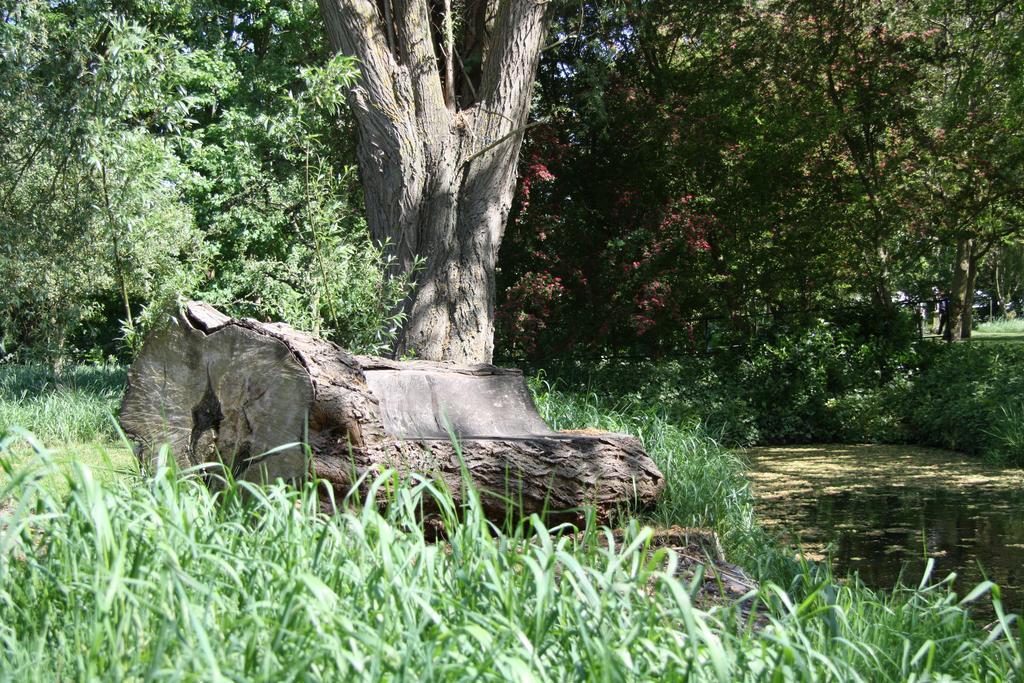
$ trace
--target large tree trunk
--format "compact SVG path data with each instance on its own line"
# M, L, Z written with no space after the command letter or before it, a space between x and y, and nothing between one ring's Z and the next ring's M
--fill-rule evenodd
M545 32L545 14L549 3L536 0L474 0L459 4L470 21L463 40L470 41L481 66L474 74L464 73L449 30L452 2L433 8L444 15L440 28L431 22L431 3L426 0L319 0L332 48L359 59L362 78L350 97L359 132L358 152L370 234L392 254L394 274L410 274L417 259L424 259L423 270L415 274L415 288L403 306L406 319L396 345L395 354L465 363L488 362L492 359L496 261L514 191L518 156L529 111L531 89ZM458 60L463 88L456 102L456 64Z
M616 433L553 433L536 412L520 372L486 365L462 366L421 361L405 362L350 355L334 344L283 325L230 319L205 304L191 303L165 329L151 335L131 369L119 420L143 459L152 462L165 442L183 467L218 462L239 479L302 481L312 474L328 482L339 502L362 479L365 484L386 469L429 477L445 485L457 503L464 500L464 472L481 493L486 512L496 522L524 514L546 512L576 519L590 506L605 518L618 505L651 503L663 486L663 476L636 438Z

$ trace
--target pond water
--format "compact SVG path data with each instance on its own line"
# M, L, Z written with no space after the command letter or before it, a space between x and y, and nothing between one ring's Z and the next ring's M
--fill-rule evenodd
M839 577L855 570L869 587L891 588L902 575L904 584L917 584L929 558L935 558L934 581L956 571L958 592L964 594L986 577L999 584L1008 611L1024 612L1024 470L993 468L955 453L919 447L862 445L813 445L757 448L746 450L758 512L764 524L776 528L786 540L802 546L805 556L820 560L830 556ZM979 605L983 614L992 611Z

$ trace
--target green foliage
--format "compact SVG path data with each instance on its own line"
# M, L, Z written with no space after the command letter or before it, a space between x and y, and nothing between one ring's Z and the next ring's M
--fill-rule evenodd
M906 404L913 391L913 385L906 377L897 377L879 388L864 388L854 389L827 399L826 406L831 422L836 426L831 440L846 443L914 443L899 407Z
M174 130L184 124L189 104L171 86L182 59L172 43L134 21L107 13L87 2L56 6L32 0L17 4L0 25L2 99L0 121L0 224L5 236L0 252L0 277L6 284L0 304L0 342L21 350L24 357L58 358L79 344L91 346L110 336L109 317L120 317L130 333L135 326L130 301L141 301L161 305L194 284L205 257L202 240L194 225L191 209L182 203L181 184L188 173L164 138L151 134L153 130Z
M284 107L273 115L232 112L202 133L215 139L194 157L202 172L215 177L193 185L196 201L221 209L210 217L209 228L221 251L210 282L199 292L202 297L232 313L272 320L284 320L297 327L314 331L358 352L380 352L390 344L399 323L398 304L408 291L409 279L384 277L389 264L380 247L372 245L361 213L353 206L356 175L354 166L336 164L327 135L343 112L344 94L351 86L357 74L352 60L338 56L323 65L301 68L301 91L283 98ZM241 137L253 143L240 146L233 142ZM230 167L231 176L218 173Z
M988 457L998 463L1024 467L1024 401L999 406L999 412L995 416L995 425L985 433L990 437L990 445L986 453Z
M745 397L757 418L760 438L765 441L803 441L812 439L822 430L831 430L832 424L827 408L828 397L841 392L859 369L854 346L831 326L822 323L803 334L784 337L756 348L748 357L741 360L737 368L738 382L746 388Z
M553 363L548 366L551 374L574 388L626 398L644 405L657 405L662 414L684 424L699 424L710 434L730 445L841 440L901 440L902 423L890 406L908 390L905 373L916 357L908 340L901 348L892 340L865 339L824 320L805 329L799 328L759 340L755 345L670 360L644 362L611 360L597 363Z
M566 37L541 59L538 108L550 124L532 129L527 136L518 197L502 256L499 338L507 350L542 363L565 353L672 353L700 348L700 321L710 319L754 340L764 328L812 327L818 317L843 326L846 308L874 306L875 337L892 336L898 295L930 301L951 288L957 240L971 238L979 288L1010 301L1020 297L1020 260L1024 167L1020 131L1024 84L1021 56L1024 12L1003 2L950 0L813 3L792 1L679 3L626 1L615 3L565 3L556 14L556 34ZM557 298L541 284L558 281ZM985 267L998 256L1001 268Z
M749 349L659 362L609 361L588 364L568 362L549 364L546 372L571 390L591 393L636 406L658 406L657 414L676 424L697 425L729 445L831 442L873 442L929 445L989 457L1005 464L1024 465L1022 419L1024 412L1024 344L990 342L948 344L926 340L907 345L897 354L890 341L858 342L832 324L823 323L804 333L781 336Z
M914 442L948 448L975 454L986 454L1010 464L1024 465L1019 417L1024 395L1024 349L1018 345L991 342L939 345L929 348L904 408L911 438Z
M962 599L952 591L952 579L875 592L853 579L837 581L824 569L794 567L754 523L743 463L697 430L678 426L649 405L567 393L535 381L538 405L547 419L559 428L597 426L636 433L665 470L666 496L643 519L659 524L701 524L720 529L729 558L756 570L764 585L753 599L762 620L753 628L732 605L697 609L693 586L665 573L666 550L651 556L645 528L625 518L625 541L609 548L599 541L605 529L548 529L534 518L502 533L485 523L477 496L461 511L436 485L382 474L367 500L352 499L339 516L323 516L314 490L239 484L211 493L197 472L124 473L111 480L73 458L67 466L43 447L14 434L0 440L0 670L14 679L174 677L256 679L420 678L573 678L607 674L611 679L666 679L761 680L774 674L784 679L905 680L910 677L1009 678L1022 666L1020 636L998 600L998 589L986 584ZM4 402L62 394L80 407L70 419L51 412L32 423L58 441L103 437L63 426L113 403L124 370L83 366L56 378L48 368L7 366L0 388ZM979 629L964 610L991 590L998 620L988 632ZM425 501L440 509L449 532L443 542L430 542L419 516ZM390 505L382 514L372 497L386 495ZM116 635L128 623L134 631L131 640Z
M0 276L7 285L0 300L0 353L59 363L65 356L129 356L161 314L181 297L205 297L235 314L286 320L361 351L382 350L393 336L408 281L383 277L388 264L380 247L370 243L359 205L344 96L357 72L351 59L330 58L322 44L317 5L306 0L281 0L256 6L208 3L142 4L112 8L103 3L50 3L32 0L4 10L0 33L0 181Z
M729 556L749 567L756 567L761 575L777 569L782 562L780 554L764 553L768 540L752 517L752 499L744 473L746 465L738 456L720 445L698 426L674 421L661 410L659 405L628 397L613 401L602 398L598 393L580 394L560 390L538 377L530 381L534 399L543 418L555 429L575 429L594 428L633 434L639 438L666 478L666 489L652 510L643 513L644 518L663 526L675 524L713 528L720 534Z

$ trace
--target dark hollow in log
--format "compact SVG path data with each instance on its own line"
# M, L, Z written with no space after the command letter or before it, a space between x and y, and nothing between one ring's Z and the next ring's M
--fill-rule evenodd
M457 503L463 501L463 464L492 519L544 511L577 514L591 505L602 519L619 504L643 505L652 502L664 485L663 476L635 437L620 434L552 432L538 414L520 372L487 365L463 366L422 361L398 361L349 354L335 344L279 323L267 324L248 319L231 319L206 304L191 301L160 330L149 337L130 371L120 416L123 429L136 442L138 457L151 462L161 444L168 444L180 466L222 462L235 478L253 481L283 480L299 482L314 474L331 485L340 501L359 477L391 469L403 475L419 472L445 484ZM462 463L448 431L458 437ZM313 458L309 459L301 443L308 443Z

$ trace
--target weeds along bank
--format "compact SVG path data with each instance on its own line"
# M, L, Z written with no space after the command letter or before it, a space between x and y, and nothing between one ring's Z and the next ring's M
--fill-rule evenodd
M585 363L562 362L538 369L541 378L572 393L592 393L636 405L656 407L659 414L675 424L699 424L726 445L827 442L862 442L906 443L941 447L990 458L1001 464L1024 466L1024 344L994 340L952 344L927 339L903 344L857 341L831 325L825 324L795 335L780 335L752 347L657 361L589 361Z
M371 498L331 518L320 515L312 489L230 488L214 495L194 476L180 476L168 470L103 484L83 465L71 469L66 496L51 493L49 454L40 449L0 487L7 508L0 534L0 677L19 681L71 679L314 680L897 680L936 678L1010 680L1023 666L1017 626L1004 616L985 631L970 621L945 583L884 595L806 571L784 588L767 582L755 598L763 617L757 625L746 622L735 608L696 609L693 589L666 569L665 554L649 554L646 532L633 522L621 545L606 547L597 541L598 528L580 537L530 520L501 534L486 523L476 500L455 511L449 497L425 483L380 479L373 489L393 502L382 515ZM449 518L450 536L442 543L429 543L415 517L424 496L436 499Z

